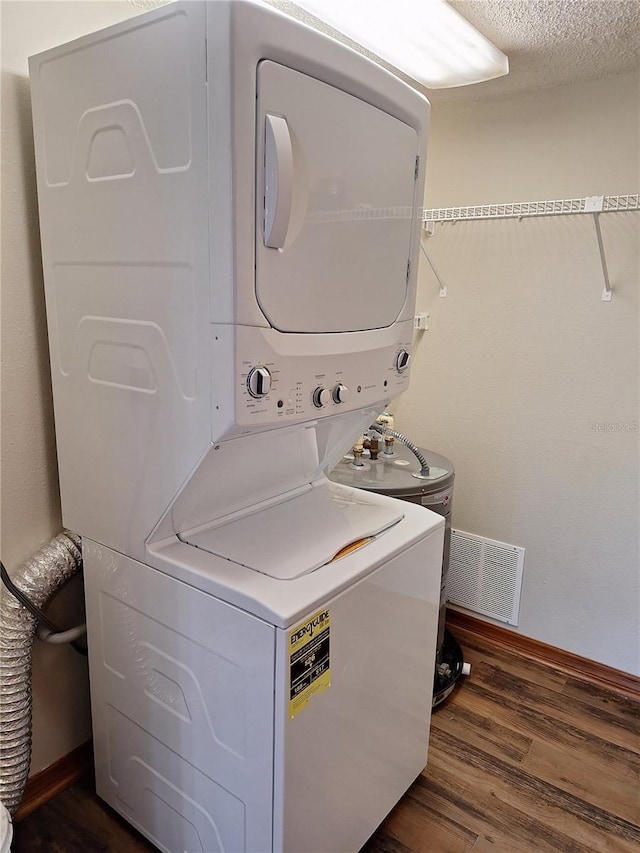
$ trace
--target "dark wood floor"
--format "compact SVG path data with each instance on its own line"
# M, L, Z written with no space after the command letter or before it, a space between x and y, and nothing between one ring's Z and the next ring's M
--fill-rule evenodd
M640 851L640 704L504 650L490 642L455 629L472 667L471 675L434 714L428 767L364 848L363 853L522 853L526 851L617 853ZM94 795L90 778L86 777L16 825L13 853L97 853L101 851L135 853L154 849Z

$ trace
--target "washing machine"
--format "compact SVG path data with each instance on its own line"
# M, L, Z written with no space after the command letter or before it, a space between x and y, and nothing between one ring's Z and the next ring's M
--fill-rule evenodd
M224 551L224 533L206 531L152 550L146 566L85 539L86 580L97 786L100 795L161 849L197 851L357 851L424 768L427 757L440 572L423 573L424 564L440 565L443 523L435 514L426 525L421 508L408 506L383 534L369 534L369 543L314 570L301 540L312 530L313 505L306 526L303 512L278 528L277 510L243 520L245 554L267 550L265 537L256 537L254 524L270 526L288 545L271 550L273 563L261 559L250 569L214 553ZM327 484L336 506L353 499L351 491ZM365 505L357 501L352 509L389 511L388 502L376 495L380 503ZM336 513L338 527L345 513L341 507Z

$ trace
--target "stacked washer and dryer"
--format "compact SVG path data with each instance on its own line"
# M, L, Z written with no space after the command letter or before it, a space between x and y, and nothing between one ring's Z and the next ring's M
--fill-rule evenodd
M63 519L83 540L97 793L163 851L357 851L426 765L445 520L421 507L330 482L324 474L391 399L408 387L429 109L426 99L372 61L265 4L249 0L172 3L30 59L42 243Z

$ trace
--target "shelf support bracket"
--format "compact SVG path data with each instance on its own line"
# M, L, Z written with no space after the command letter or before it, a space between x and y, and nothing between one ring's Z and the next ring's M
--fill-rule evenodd
M612 290L608 273L599 217L604 207L604 196L591 196L584 199L584 208L585 212L592 212L598 246L604 282L604 288L602 294L602 301L610 302L612 298Z
M421 240L421 249L437 281L439 285L439 296L443 298L447 296L447 287L440 277L425 247ZM435 222L432 220L427 220L424 225L424 231L427 237L433 236L435 232Z
M610 283L602 237L599 217L599 213L594 213L593 216L596 234L602 269L604 284L604 288L602 292L602 301L610 302L612 298L612 288Z

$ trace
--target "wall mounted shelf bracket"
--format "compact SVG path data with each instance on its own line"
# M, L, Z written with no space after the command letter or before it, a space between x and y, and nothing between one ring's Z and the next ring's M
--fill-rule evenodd
M431 258L428 253L425 246L421 242L421 249L439 285L439 296L443 298L447 296L447 288L445 283L443 282L436 269ZM423 227L425 236L429 237L434 235L435 231L435 222L432 220L426 220Z
M604 288L602 294L602 301L610 302L612 298L612 290L607 269L606 260L599 218L604 206L604 196L593 196L585 198L585 212L592 212L602 269L604 284Z

